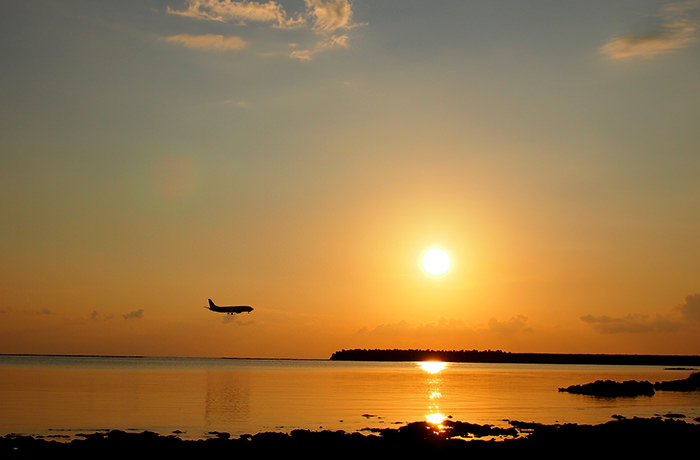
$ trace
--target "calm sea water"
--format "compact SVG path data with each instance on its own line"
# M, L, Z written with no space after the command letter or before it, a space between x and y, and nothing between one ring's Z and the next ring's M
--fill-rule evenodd
M433 373L416 363L373 363L293 360L0 356L0 435L11 433L72 436L106 429L149 430L165 435L179 429L183 438L205 438L210 431L227 432L235 436L266 431L288 431L299 428L356 431L366 428L397 427L404 423L449 416L460 421L507 426L506 419L547 423L604 423L614 415L647 417L672 413L686 415L688 421L700 416L700 393L659 392L650 397L604 399L558 392L558 388L602 379L663 381L686 378L692 371L650 366L607 366L446 363L443 369Z

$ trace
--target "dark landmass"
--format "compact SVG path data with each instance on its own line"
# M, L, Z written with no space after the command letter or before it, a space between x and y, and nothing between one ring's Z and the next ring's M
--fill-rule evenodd
M343 350L332 353L330 360L364 361L417 361L436 360L448 362L503 363L560 364L638 365L687 366L700 366L700 356L684 355L635 355L613 354L565 354L543 353L514 353L497 350L480 351L476 350L445 350L359 349Z
M700 372L695 372L685 379L675 380L672 381L656 382L653 387L657 390L668 391L680 391L684 392L691 391L696 391L700 390Z
M589 395L603 397L623 397L652 396L655 394L654 385L647 381L636 381L632 380L623 382L617 382L609 380L599 380L594 382L581 385L574 385L564 388L559 388L559 392L567 392L575 394Z
M617 382L609 380L599 380L594 382L581 385L574 385L564 388L559 388L559 392L565 392L603 397L622 397L653 396L656 391L680 391L687 392L700 390L700 372L692 373L688 378L677 380L651 383L647 381L637 381L633 380L621 382Z
M700 434L700 425L675 419L649 418L626 419L618 416L616 420L598 425L578 425L574 424L552 425L511 421L509 429L446 420L442 432L426 422L411 423L398 428L369 430L368 434L339 431L321 431L295 430L290 433L268 432L231 438L227 433L216 433L213 438L198 440L183 440L174 435L163 436L152 432L132 433L113 431L92 434L67 442L24 436L8 435L0 439L0 458L7 459L59 458L78 459L112 458L123 460L131 457L176 459L211 458L291 458L301 455L305 458L434 458L438 455L484 458L576 458L590 457L605 458L638 456L648 458L695 451Z

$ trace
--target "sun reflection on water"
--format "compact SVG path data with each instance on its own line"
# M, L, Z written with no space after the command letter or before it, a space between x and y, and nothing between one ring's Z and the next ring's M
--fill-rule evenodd
M425 371L430 374L436 374L443 370L447 367L446 363L438 361L425 361L419 363L419 366Z
M446 363L438 361L425 361L418 364L420 368L429 374L428 382L429 388L429 397L428 412L425 416L426 420L429 424L433 425L436 430L440 431L444 428L442 424L447 418L440 410L439 400L443 397L440 390L441 378L437 375L447 367Z
M439 412L434 412L436 413L430 413L425 415L426 419L427 422L431 424L436 426L437 429L441 429L443 428L442 424L447 418L445 415Z

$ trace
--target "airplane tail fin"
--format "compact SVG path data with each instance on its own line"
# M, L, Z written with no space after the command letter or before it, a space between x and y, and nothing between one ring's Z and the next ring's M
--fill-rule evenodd
M211 299L208 299L209 306L212 307L216 307L216 306Z

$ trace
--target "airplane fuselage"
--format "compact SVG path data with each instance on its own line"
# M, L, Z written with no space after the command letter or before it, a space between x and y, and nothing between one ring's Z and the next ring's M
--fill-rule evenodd
M231 315L245 312L249 312L253 311L253 307L243 305L239 306L218 306L210 299L208 299L209 305L208 309L212 311L217 312L225 313Z

